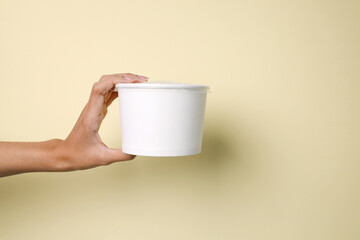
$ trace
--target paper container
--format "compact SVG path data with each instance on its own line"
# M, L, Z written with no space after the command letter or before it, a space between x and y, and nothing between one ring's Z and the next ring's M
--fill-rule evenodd
M203 130L204 116L208 86L198 85L167 83L120 83L114 88L118 91L119 99L120 115L122 138L122 151L129 154L147 156L181 156L197 154L201 152Z

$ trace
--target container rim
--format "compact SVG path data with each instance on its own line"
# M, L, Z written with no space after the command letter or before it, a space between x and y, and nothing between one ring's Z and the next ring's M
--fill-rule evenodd
M119 83L115 85L115 89L114 90L116 91L121 88L132 89L186 89L201 90L205 90L209 89L209 86L205 85L188 84L182 83Z

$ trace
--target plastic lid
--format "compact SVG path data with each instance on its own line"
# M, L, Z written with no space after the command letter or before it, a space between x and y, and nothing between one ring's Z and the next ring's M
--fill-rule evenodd
M120 83L116 84L115 89L116 90L120 88L145 89L186 89L201 90L205 90L209 89L209 86L203 85L186 84L182 83L166 83L152 82L148 82L146 83Z

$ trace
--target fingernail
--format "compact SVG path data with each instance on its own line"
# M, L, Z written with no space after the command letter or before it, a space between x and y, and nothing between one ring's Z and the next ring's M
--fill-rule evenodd
M142 80L148 80L148 77L140 75L137 76Z
M124 79L129 81L132 80L132 77L128 75L124 75Z

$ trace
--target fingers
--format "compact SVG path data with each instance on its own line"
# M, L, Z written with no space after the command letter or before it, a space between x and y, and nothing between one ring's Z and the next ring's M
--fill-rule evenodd
M103 107L109 106L107 104L108 100L112 97L111 101L109 101L109 105L116 97L112 94L111 89L118 83L146 82L148 78L144 76L128 73L121 73L117 74L107 75L102 76L100 80L94 84L92 90L88 104L87 117L93 121L94 119L98 119L102 120L104 116L103 115ZM98 121L97 124L101 124Z
M147 81L147 77L130 73L121 73L117 74L107 75L102 76L100 80L93 85L92 94L90 95L101 95L105 96L117 83L124 83L139 82L143 82Z

